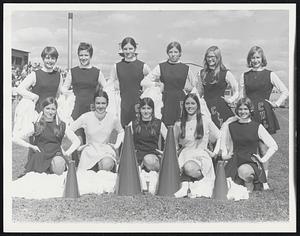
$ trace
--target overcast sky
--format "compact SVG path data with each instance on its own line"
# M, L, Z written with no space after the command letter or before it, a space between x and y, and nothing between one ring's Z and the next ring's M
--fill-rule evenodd
M167 44L174 40L181 43L183 49L182 62L191 62L202 65L203 57L207 48L213 45L220 46L225 66L229 68L238 80L241 73L247 70L246 59L249 49L256 44L264 49L268 63L268 68L276 72L286 85L288 85L288 63L289 27L287 10L230 10L214 11L210 10L180 11L172 11L164 10L162 11L73 11L73 66L77 65L78 61L76 53L79 42L88 42L92 44L94 49L93 64L101 69L107 78L109 74L110 67L121 58L118 54L119 44L124 37L130 36L137 40L138 45L139 59L145 62L152 68L167 58L166 51ZM55 46L59 53L58 66L67 67L67 58L68 40L67 36L68 28L67 11L19 11L12 14L12 47L30 52L30 62L41 62L40 53L45 46ZM199 69L194 67L195 71Z

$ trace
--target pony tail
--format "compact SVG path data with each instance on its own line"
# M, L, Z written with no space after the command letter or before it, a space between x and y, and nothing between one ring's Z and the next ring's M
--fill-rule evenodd
M203 137L204 132L203 127L203 121L201 112L199 113L197 113L197 123L196 127L195 134L196 139L202 139Z
M34 130L35 128L34 135L35 136L37 136L41 134L44 130L46 126L46 122L44 116L40 116L42 117L39 117L37 122L34 125Z
M138 115L134 122L134 124L133 129L134 133L139 134L141 131L140 116Z
M56 122L56 125L54 129L54 132L55 136L60 137L58 138L63 138L65 129L65 125L58 116L57 113L55 118Z
M158 125L158 121L157 123L154 117L152 117L152 119L150 123L150 134L153 136L157 135L156 134L156 129Z
M203 68L200 72L200 79L203 85L207 84L206 83L205 80L205 78L207 74L206 70L204 69Z
M215 84L218 83L219 79L220 69L220 65L217 65L213 71L212 75L213 73L213 76L212 81L208 82L211 84Z
M63 137L65 133L66 126L64 122L60 122L59 125L59 130L58 137L63 138Z
M190 93L188 94L187 94L183 102L182 107L183 105L182 114L180 118L180 130L181 128L180 138L184 139L186 134L186 122L188 117L185 107L184 108L185 104L184 106L186 100Z
M214 73L215 79L214 81L216 82L214 83L218 83L219 82L220 74L221 71L227 70L227 69L224 65L222 61L220 63L216 68Z
M186 125L186 120L185 119L181 119L180 125L181 131L180 138L184 139L185 137L186 129L185 131Z

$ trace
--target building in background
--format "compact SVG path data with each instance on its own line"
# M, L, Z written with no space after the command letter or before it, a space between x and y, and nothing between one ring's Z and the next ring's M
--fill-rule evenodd
M12 49L12 67L22 69L24 65L28 64L29 52L16 49Z

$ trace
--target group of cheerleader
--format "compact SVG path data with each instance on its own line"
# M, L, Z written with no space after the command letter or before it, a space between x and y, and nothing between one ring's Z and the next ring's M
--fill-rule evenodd
M234 182L245 186L249 191L267 189L268 160L279 148L271 135L280 128L273 109L282 104L288 96L288 90L275 73L266 69L267 61L262 48L255 46L250 49L247 58L248 71L244 73L238 83L229 69L224 66L220 49L215 46L209 47L204 55L203 68L195 77L188 65L181 62L182 47L178 42L171 42L167 47L168 59L151 70L148 65L137 59L137 44L133 38L127 37L121 43L121 61L113 65L109 78L105 79L102 71L92 65L93 47L87 43L79 43L78 52L79 65L71 69L65 80L54 68L58 58L58 51L53 47L46 47L42 52L43 68L29 74L16 90L24 99L28 99L35 104L36 116L31 127L14 133L13 142L30 149L24 175L29 172L62 174L67 168L66 163L68 156L76 161L77 170L109 171L116 172L119 161L119 152L124 136L124 127L129 125L132 131L138 165L146 172L159 172L162 159L162 149L167 131L166 126L173 126L182 183L181 188L174 196L181 197L186 194L187 183L205 180L213 182L215 178L214 162L220 158L227 161L225 168L226 177L231 177ZM67 125L57 114L58 105L56 100L60 95L68 92L71 87L76 100L71 115L73 121ZM140 96L148 88L159 88L162 94L161 120L155 116L155 98ZM114 90L119 92L121 101L119 116L107 109L111 99L106 91L109 86L113 86ZM280 91L280 96L274 103L269 100L274 86ZM62 141L65 134L72 143L66 151L62 146ZM224 96L225 90L229 85L233 94L228 98ZM116 132L117 136L115 141L111 143L111 132ZM230 107L236 102L235 111Z

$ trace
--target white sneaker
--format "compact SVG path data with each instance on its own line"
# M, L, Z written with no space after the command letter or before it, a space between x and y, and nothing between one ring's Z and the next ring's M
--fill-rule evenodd
M141 183L143 192L144 191L148 190L147 189L147 185L146 184L148 175L147 177L148 172L147 174L143 169L140 173Z
M269 190L270 188L268 184L269 183L263 183L263 189L265 190Z
M186 196L187 196L188 184L188 182L182 182L181 188L174 194L176 198L180 198Z

